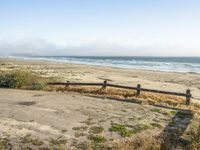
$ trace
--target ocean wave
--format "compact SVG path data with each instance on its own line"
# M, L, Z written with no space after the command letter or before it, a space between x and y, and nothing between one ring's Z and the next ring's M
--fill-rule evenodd
M21 59L28 60L33 60L52 61L77 64L96 65L105 66L123 68L137 69L156 70L163 71L184 72L191 72L200 73L200 58L196 57L79 57L59 56L61 57L56 56L28 57L15 57L11 56L11 58Z

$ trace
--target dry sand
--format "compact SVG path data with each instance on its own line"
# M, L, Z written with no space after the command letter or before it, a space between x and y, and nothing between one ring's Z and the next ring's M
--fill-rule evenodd
M107 141L111 141L122 137L118 134L109 131L113 123L124 125L131 130L135 130L142 127L141 132L150 132L154 134L166 131L170 128L176 130L181 128L181 134L185 132L191 119L187 117L181 118L178 116L173 116L172 109L167 109L133 103L122 102L113 100L88 97L75 93L65 92L67 93L16 90L0 89L0 130L0 139L8 139L9 146L14 147L13 149L23 149L28 147L34 149L42 148L46 147L50 148L61 143L66 144L72 149L81 141L88 141L88 137L91 133L91 128L95 126L99 126L103 127L103 131L100 135L106 138ZM34 61L7 59L0 59L0 72L4 72L19 69L34 71L45 77L56 77L60 78L64 81L101 82L104 80L115 83L134 86L140 83L143 87L162 90L176 91L185 92L186 89L190 88L194 96L200 97L200 75L193 73L180 73L140 70L122 69L116 68L97 66L78 65L54 62ZM21 146L25 144L25 148Z
M80 82L78 81L87 82L89 81L94 82L102 82L106 79L110 82L127 85L135 86L140 83L142 87L154 89L173 91L180 92L185 92L187 88L191 90L194 97L200 98L200 74L194 73L182 73L170 72L152 71L142 70L124 69L108 67L97 66L72 64L55 62L39 61L35 61L8 59L0 59L0 71L6 71L16 69L23 69L33 71L39 73L43 76L57 77L62 78L63 81L71 81ZM198 102L194 98L193 101Z
M72 93L45 92L41 91L32 91L16 90L0 89L1 96L0 101L0 137L2 138L8 139L13 149L18 149L30 147L34 149L45 147L51 148L52 141L56 141L56 139L63 139L71 149L77 145L75 144L84 141L88 141L88 137L91 133L91 127L97 126L103 127L103 131L99 134L107 139L107 141L113 140L121 138L118 133L108 132L113 123L127 126L128 128L137 132L150 132L155 134L163 132L169 128L168 124L170 124L170 128L177 129L180 125L185 131L191 118L177 118L173 119L174 115L169 112L175 111L174 110L132 103L123 102L107 99L94 98ZM42 144L38 144L40 140L44 142ZM53 146L55 146L57 142L53 142ZM174 126L170 122L176 123ZM37 139L37 142L34 140ZM141 129L141 131L137 131Z

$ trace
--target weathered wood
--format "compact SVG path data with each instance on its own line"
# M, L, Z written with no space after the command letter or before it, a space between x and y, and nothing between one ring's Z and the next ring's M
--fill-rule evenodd
M66 88L69 87L69 83L68 85L69 81L67 81L67 84L65 86Z
M106 89L107 84L107 80L106 79L103 83L102 89Z
M183 96L186 97L186 105L189 105L190 103L191 95L191 91L188 89L186 92L186 93L171 92L167 91L162 91L158 90L150 89L141 88L141 85L139 84L136 86L138 87L126 86L113 84L109 83L108 84L106 80L102 83L88 83L68 82L70 81L66 82L61 82L47 83L50 85L63 85L67 86L71 85L88 86L102 86L102 88L106 88L107 86L117 88L121 88L126 89L135 90L137 91L137 95L139 96L141 92L141 91L148 92L163 94L179 96Z
M137 86L137 96L141 95L140 94L141 89L141 85L139 83Z
M50 85L73 85L88 86L104 86L105 83L86 83L70 82L54 82L52 83L47 83ZM163 91L151 89L140 88L140 91L150 92L164 94L174 95L178 96L182 96L186 97L188 95L184 93L173 92ZM108 83L106 83L106 86L118 88L129 89L137 90L137 87L127 86L119 85Z
M81 83L75 82L77 83L73 82L55 82L53 83L47 83L50 85L74 85L87 86L103 86L103 83Z
M190 98L192 97L190 89L187 89L186 92L186 105L190 105Z
M107 86L117 88L129 89L138 90L136 89L138 88L129 86L117 85L108 83Z

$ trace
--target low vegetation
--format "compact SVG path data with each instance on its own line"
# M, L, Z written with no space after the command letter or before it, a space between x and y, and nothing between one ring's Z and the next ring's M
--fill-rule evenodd
M157 123L151 123L151 126L159 128L162 128L163 126L161 124Z
M47 82L52 81L54 80L51 78L44 78L34 73L20 70L16 70L18 71L13 71L8 73L4 73L0 74L0 87L3 88L18 88L34 90L41 90L45 87Z
M110 133L111 132L115 132L119 133L122 137L130 137L133 133L134 135L134 131L132 130L126 129L128 128L124 125L118 124L114 124L110 127L112 128L109 128Z
M161 109L155 108L150 110L153 112L155 112L160 113Z
M6 139L1 139L0 137L0 150L4 150L5 149L7 144L8 144L8 140Z
M121 89L109 87L105 89L99 88L101 87L79 86L70 86L66 87L60 86L49 86L45 89L48 91L52 91L54 90L64 92L66 91L71 92L75 92L83 94L88 96L92 96L101 98L105 98L119 100L124 100L136 103L143 103L147 105L161 106L174 108L181 109L188 109L197 113L200 114L200 105L196 103L191 103L189 107L185 105L185 101L186 101L184 97L167 95L163 94L162 94L143 92L139 95L141 96L137 96L136 91L132 90ZM167 114L160 109L156 108L151 110L151 111L159 113L165 113L165 115L172 115L177 112L176 111L172 111L172 112Z
M150 135L152 134L139 134L137 135L133 138L118 140L114 142L113 146L115 150L127 150L131 149L138 150L159 150L164 149L162 150L175 149L180 149L195 150L199 150L200 146L200 123L198 123L198 126L194 128L189 129L186 134L188 135L183 139L181 140L176 139L176 142L170 141L170 139L166 139L165 136L158 135L152 136Z
M51 86L47 85L47 82L51 82L58 81L59 79L43 77L40 75L33 72L26 71L22 70L17 70L13 71L0 73L0 88L16 88L34 90L39 90L54 91L52 90L60 91L64 92L65 91L82 93L90 96L105 97L113 99L126 100L130 100L134 102L143 103L143 102L152 105L158 105L156 104L174 107L183 109L188 108L188 106L185 106L185 99L186 98L167 95L151 93L142 92L138 97L135 90L131 90L112 88L108 87L107 89L103 89L98 87L94 87L72 86L65 87L61 86ZM196 104L191 104L189 107L192 110L199 111L200 109L200 105ZM153 109L152 111L158 112L159 114L160 109Z
M136 150L161 150L163 147L163 150L165 150L163 146L161 149L161 141L156 137L148 135L140 134L142 135L138 135L133 138L128 139L124 140L125 139L119 140L114 142L114 150L133 150L131 149Z
M93 134L99 134L103 132L104 128L101 126L95 126L91 127L89 132Z
M97 144L100 143L104 143L106 141L105 137L104 137L100 135L90 135L89 134L88 139Z
M83 149L99 150L103 149L122 150L168 150L172 149L176 150L180 149L195 150L199 150L200 144L200 124L198 120L197 122L197 126L191 128L186 132L186 136L184 135L182 140L176 139L175 142L170 140L170 138L166 138L165 135L152 135L152 133L145 133L137 134L134 136L128 138L124 138L112 141L110 144L106 144L106 140L103 136L97 135L89 135L88 138L91 142L92 143L88 142L79 143L76 148ZM124 130L126 130L124 125L114 125L111 130L115 132L120 132Z
M74 127L71 129L76 130L87 130L89 128L86 126L82 126L80 127Z
M49 86L49 90L56 89L56 91L63 91L61 92L68 91L82 93L90 96L103 97L114 99L123 100L130 100L134 102L141 103L145 102L147 104L154 105L158 104L163 105L168 105L174 107L180 108L185 108L185 98L183 97L174 96L161 94L152 93L142 92L140 96L137 96L136 91L132 90L121 89L115 88L110 87L106 88L106 90L99 87L92 87L86 86L88 87L82 86L70 86L66 87L60 86ZM154 111L158 111L160 110L156 110Z
M92 120L92 118L88 118L88 119L80 123L83 123L89 126L95 124Z
M200 120L198 120L195 125L195 126L192 127L186 134L187 134L187 138L189 142L189 144L188 149L193 150L199 150L200 148Z

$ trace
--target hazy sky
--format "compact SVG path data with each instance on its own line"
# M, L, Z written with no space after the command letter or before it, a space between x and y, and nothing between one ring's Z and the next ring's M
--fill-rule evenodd
M15 53L22 53L40 55L89 55L142 56L200 56L200 0L0 0L0 55L7 55Z

